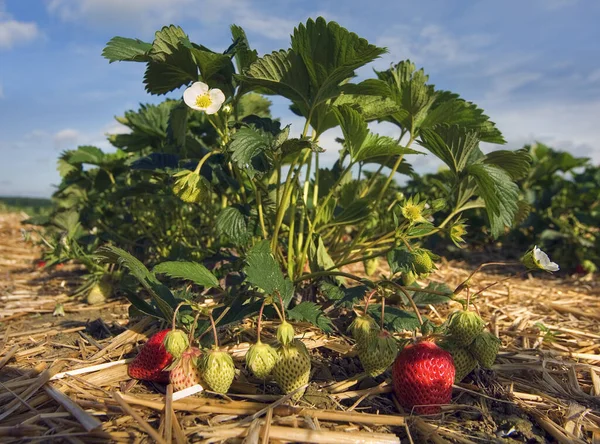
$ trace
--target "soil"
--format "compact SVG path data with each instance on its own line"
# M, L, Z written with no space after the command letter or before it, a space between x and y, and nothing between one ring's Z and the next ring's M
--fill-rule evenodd
M244 354L256 334L250 321L229 332L225 347L233 355L239 375L227 396L208 393L175 401L172 416L163 405L171 400L164 385L130 380L122 360L135 355L138 347L161 326L152 320L128 317L129 304L123 299L112 299L98 306L91 306L71 295L80 283L81 270L73 263L54 271L37 267L40 249L22 237L21 214L0 214L0 442L143 442L255 442L351 442L496 442L501 443L600 442L600 286L593 276L530 276L489 288L481 294L478 306L491 331L502 339L502 349L492 370L477 369L455 388L451 405L443 407L442 415L415 416L400 409L391 392L389 371L376 378L358 377L363 370L348 338L342 334L327 336L309 325L295 325L312 355L311 385L297 407L274 406L282 396L275 384L259 382L246 372L243 362ZM444 261L430 279L445 282L453 289L469 275L474 267L461 263ZM421 313L439 325L460 305L455 303L424 307ZM108 369L47 381L54 373L118 362ZM475 291L505 277L492 273L480 273L473 279ZM340 332L344 332L351 314L345 312L335 322ZM265 322L264 339L273 338L275 325ZM54 389L63 395L58 401L49 394ZM58 304L64 308L64 316L54 315ZM337 411L344 415L333 420ZM350 272L361 272L356 265Z

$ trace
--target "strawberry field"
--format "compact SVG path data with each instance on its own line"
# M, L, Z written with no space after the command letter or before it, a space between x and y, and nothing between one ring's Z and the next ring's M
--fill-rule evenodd
M191 41L183 29L172 25L158 30L152 43L121 36L109 40L102 53L108 62L144 63L143 83L148 94L171 97L116 117L130 132L110 135L111 153L89 145L62 152L57 164L62 180L52 198L52 207L38 213L0 212L0 333L2 340L0 363L0 435L5 442L436 442L597 442L600 438L600 289L595 277L600 259L600 169L588 160L539 144L508 151L502 133L481 108L456 93L435 88L424 69L405 59L358 82L355 74L387 51L322 17L299 24L292 32L290 47L260 56L241 27L232 25L227 50L220 52ZM274 99L285 99L304 123L301 129L283 126L270 109ZM339 156L334 164L323 164L322 134L340 128ZM414 168L428 155L444 165L436 174L419 175ZM377 134L381 123L394 126L394 136Z

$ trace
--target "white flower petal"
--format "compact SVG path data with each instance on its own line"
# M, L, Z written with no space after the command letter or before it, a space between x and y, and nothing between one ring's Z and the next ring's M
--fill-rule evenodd
M559 270L559 266L555 263L551 261L548 255L536 246L535 246L533 250L533 254L534 260L538 263L539 267L545 270L545 271L549 271L553 272Z
M203 112L204 110L206 114L214 114L218 112L221 107L221 105L222 104L213 102L211 105L206 108L203 109Z
M188 88L193 90L194 91L196 95L202 95L208 92L210 87L206 84L202 82L195 82Z
M198 110L200 110L200 108L196 106L196 102L197 94L193 91L191 87L185 90L183 94L183 98L186 105L193 109Z
M214 88L209 91L209 95L211 99L212 103L218 103L219 107L223 104L225 100L225 96L223 92L219 89L218 88Z

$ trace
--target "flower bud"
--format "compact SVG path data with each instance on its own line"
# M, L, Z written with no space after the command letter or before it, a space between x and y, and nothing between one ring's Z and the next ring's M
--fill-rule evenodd
M465 242L463 238L463 237L466 233L466 225L461 222L460 222L451 226L449 231L450 237L452 241L455 245L460 246L459 244L463 243Z
M295 333L292 325L286 321L283 321L277 329L276 333L278 341L284 346L290 344L294 338Z

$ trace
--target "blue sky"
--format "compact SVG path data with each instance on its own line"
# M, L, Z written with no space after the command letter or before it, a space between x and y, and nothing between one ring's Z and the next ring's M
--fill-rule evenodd
M505 0L501 2L482 0L367 0L304 0L300 1L276 0L0 0L0 195L49 196L60 179L55 168L57 155L63 150L90 143L109 150L105 134L124 130L113 118L141 103L163 100L145 93L142 82L144 64L109 63L100 56L103 46L114 34L152 42L154 31L170 22L182 26L192 40L216 50L223 50L230 44L229 25L235 23L245 28L251 44L262 54L288 46L293 27L309 17L325 16L378 45L388 47L389 53L370 66L384 70L390 63L409 58L429 72L431 81L438 87L451 90L480 105L504 133L512 149L537 140L600 161L600 2L593 0ZM287 111L286 101L276 100L273 112L299 131L299 120ZM336 155L335 132L327 132L322 140L330 159ZM420 158L414 162L419 171L433 170L437 163ZM379 132L392 135L394 129L384 125ZM359 74L370 75L367 69Z

